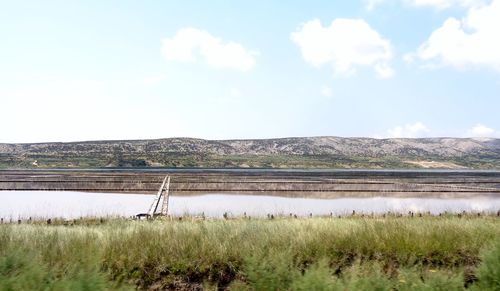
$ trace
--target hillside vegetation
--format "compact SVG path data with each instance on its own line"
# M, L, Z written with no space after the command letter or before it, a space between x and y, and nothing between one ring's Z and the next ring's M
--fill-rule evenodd
M185 138L176 138L153 140L78 142L64 143L12 144L0 144L0 168L90 168L113 167L196 167L219 168L237 167L268 168L443 168L500 169L500 139L441 138L400 139L343 138L335 137L306 137L304 138L292 138L249 140L208 140Z

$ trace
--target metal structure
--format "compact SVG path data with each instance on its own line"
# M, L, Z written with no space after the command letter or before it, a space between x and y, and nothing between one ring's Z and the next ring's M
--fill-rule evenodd
M170 180L170 176L167 175L164 179L154 200L149 209L148 214L152 217L160 215L164 215L164 216L168 215L169 196ZM161 208L159 208L159 207L161 203Z

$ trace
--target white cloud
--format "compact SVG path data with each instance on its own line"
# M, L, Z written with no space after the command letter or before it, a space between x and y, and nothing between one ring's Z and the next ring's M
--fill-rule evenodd
M464 8L477 7L481 6L485 4L485 0L399 0L403 3L411 6L418 7L432 7L441 10L454 7L460 7ZM393 2L395 1L383 0L365 0L365 9L371 11L377 6L384 4L388 2Z
M333 92L331 88L327 86L323 86L320 91L321 95L322 95L326 97L331 97L333 96Z
M460 69L465 69L471 67L488 67L500 72L500 39L498 29L500 26L500 0L494 0L490 5L478 8L471 8L465 18L461 20L452 17L447 19L442 26L434 31L426 42L421 45L415 53L411 53L405 56L405 61L410 61L419 60L424 62L424 67L430 67L451 66Z
M485 2L484 1L478 0L406 0L404 1L414 6L427 6L434 7L438 9L444 9L456 6L465 7L476 7L481 5Z
M381 79L386 79L390 78L394 76L394 71L388 64L382 63L378 63L380 64L376 64L374 68L377 74L377 77Z
M216 37L205 31L193 28L182 28L171 38L165 38L162 42L162 52L164 57L167 61L196 62L201 57L208 65L216 68L231 69L245 72L251 70L256 64L256 57L258 53L247 49L238 43L230 41L224 41Z
M319 20L315 19L302 24L297 31L291 33L291 40L298 45L305 61L316 67L320 67L326 64L331 64L336 75L351 75L355 73L357 67L366 66L373 67L380 78L386 78L393 75L393 71L388 63L392 57L392 47L389 40L384 39L378 32L370 27L368 23L361 19L353 19L337 18L329 26L323 27Z
M365 0L365 9L369 11L373 10L375 7L387 1L385 0Z
M423 137L427 136L430 131L430 129L425 126L422 122L417 122L413 124L406 124L402 126L397 126L387 131L387 137L392 138L412 138Z
M149 86L155 85L167 79L167 76L163 74L159 75L154 75L145 77L142 81L143 84Z
M473 137L492 137L496 135L496 134L495 130L484 125L480 124L477 124L467 131L467 135Z
M242 100L243 102L242 94L241 90L237 88L233 87L228 90L226 94L222 94L222 95L215 99L215 103L219 105L227 106L231 106L241 104Z
M241 95L241 91L239 89L235 88L231 88L230 91L230 95L233 97L240 97Z

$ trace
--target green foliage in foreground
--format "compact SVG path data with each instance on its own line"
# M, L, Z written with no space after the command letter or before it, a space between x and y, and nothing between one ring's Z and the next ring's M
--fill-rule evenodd
M305 219L184 221L138 221L116 220L106 221L102 224L83 225L85 221L73 226L33 224L11 225L0 225L0 290L70 290L177 289L225 288L233 290L462 290L466 288L480 290L500 290L500 219L495 217L467 218L450 217L396 218L363 218L355 217L338 219L324 218Z

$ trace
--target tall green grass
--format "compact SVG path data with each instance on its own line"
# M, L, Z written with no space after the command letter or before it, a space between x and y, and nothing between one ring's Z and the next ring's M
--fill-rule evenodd
M137 221L113 220L102 223L94 221L89 225L0 224L0 290L106 290L131 288L148 289L170 289L223 288L247 290L456 290L468 288L499 290L500 250L500 219L493 217L416 217L358 218L333 218L254 220L245 219L229 220Z

